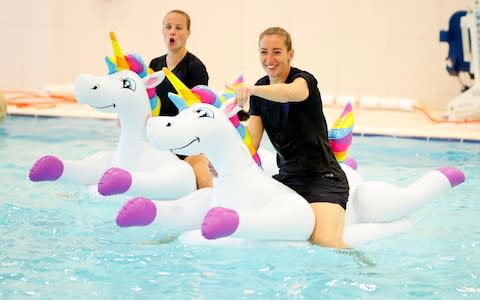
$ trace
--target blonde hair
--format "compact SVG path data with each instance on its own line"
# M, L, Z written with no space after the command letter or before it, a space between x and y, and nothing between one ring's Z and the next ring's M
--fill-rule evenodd
M191 23L191 19L190 17L185 11L177 9L175 9L170 11L164 16L166 16L173 13L179 14L185 17L187 25L187 30L190 30Z
M284 38L286 47L288 51L292 50L292 40L290 34L284 29L280 27L269 27L260 34L259 39L259 44L262 39L265 36L273 35L277 35Z

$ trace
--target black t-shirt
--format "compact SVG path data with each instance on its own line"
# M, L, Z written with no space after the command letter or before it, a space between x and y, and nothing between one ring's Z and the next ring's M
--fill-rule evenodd
M197 85L208 85L209 77L205 66L200 59L188 51L186 55L172 71L188 88L192 88ZM174 103L168 98L168 93L171 92L176 93L175 89L168 79L166 79L156 87L156 92L161 102L160 115L165 116L173 116L178 114L178 110ZM167 67L166 60L166 55L164 55L153 59L148 66L155 71L162 70L163 67Z
M255 96L251 96L249 114L261 117L266 132L277 152L277 163L280 170L280 174L309 176L314 174L345 179L345 174L336 160L329 144L328 135L328 129L323 111L320 92L317 86L317 81L313 75L305 71L292 67L285 83L292 83L298 76L303 78L308 82L309 94L306 100L299 102L278 103ZM256 85L270 85L268 75L256 81Z

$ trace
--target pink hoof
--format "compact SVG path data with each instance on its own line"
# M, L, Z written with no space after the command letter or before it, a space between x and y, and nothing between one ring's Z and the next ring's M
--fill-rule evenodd
M112 167L105 172L101 178L98 184L98 192L102 195L107 196L121 194L125 193L130 187L132 183L132 179L131 174L127 171L116 167Z
M450 182L452 188L464 182L465 181L465 177L464 173L460 170L454 167L441 167L436 169L436 170L441 172L442 173L447 177Z
M29 176L30 180L34 182L47 181L54 181L61 177L62 173L63 175L64 167L63 162L58 158L54 156L44 156L37 160L34 164L30 170Z
M207 239L215 239L228 236L234 233L238 227L239 223L239 217L238 213L234 210L221 207L215 207L210 209L205 217L201 227L202 235Z
M129 200L125 205L123 205L118 214L116 220L116 224L120 227L145 226L152 223L156 217L156 207L154 203L150 200L146 198L138 197Z

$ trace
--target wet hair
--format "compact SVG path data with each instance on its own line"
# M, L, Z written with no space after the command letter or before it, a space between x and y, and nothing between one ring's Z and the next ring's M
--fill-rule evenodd
M262 39L265 36L273 35L277 35L284 38L287 51L290 51L292 48L292 40L290 34L284 29L280 27L270 27L265 30L260 34L259 39L259 44Z
M187 25L187 30L190 30L191 23L191 19L190 17L185 11L177 9L175 9L170 11L164 16L166 16L173 13L179 14L185 17Z

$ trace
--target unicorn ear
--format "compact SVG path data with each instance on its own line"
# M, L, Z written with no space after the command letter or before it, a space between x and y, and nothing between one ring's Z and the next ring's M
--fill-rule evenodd
M106 55L105 60L107 64L108 69L108 73L109 75L113 73L117 72L117 67L115 63L115 59L116 58L107 56Z
M229 99L224 101L222 104L220 109L222 110L227 117L228 118L230 118L238 113L242 108L235 104L235 99L233 98L234 99Z
M165 75L163 71L158 71L156 72L151 74L143 78L144 83L146 88L148 89L153 88L160 84L165 78Z
M174 103L178 110L180 112L187 108L187 104L184 98L177 94L169 92L168 95L168 96L173 103Z

